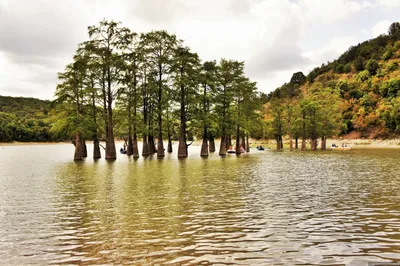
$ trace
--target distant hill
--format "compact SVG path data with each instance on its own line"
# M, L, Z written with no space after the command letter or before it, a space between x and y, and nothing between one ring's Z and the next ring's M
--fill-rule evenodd
M50 127L48 119L51 102L49 101L32 98L0 96L0 142L21 141L52 141L53 139L50 133Z
M267 99L284 99L299 98L314 92L318 88L329 88L339 92L341 101L339 106L344 126L340 133L342 135L352 133L353 136L370 138L398 136L400 132L400 23L396 22L388 28L388 33L351 47L337 59L315 68L306 76L299 72L294 74L290 82L283 85L269 94Z

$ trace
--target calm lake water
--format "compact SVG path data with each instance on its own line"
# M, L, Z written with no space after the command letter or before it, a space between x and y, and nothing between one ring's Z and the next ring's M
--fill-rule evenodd
M241 265L366 265L370 262L400 262L400 150L393 149L314 152L259 152L254 150L249 154L238 157L232 155L222 158L215 154L206 159L199 158L199 147L190 147L190 158L179 161L174 153L160 160L155 157L135 160L121 154L115 162L95 161L91 158L79 163L72 162L73 145L0 146L0 265L43 264L130 264L147 265L162 264L169 265L226 264Z

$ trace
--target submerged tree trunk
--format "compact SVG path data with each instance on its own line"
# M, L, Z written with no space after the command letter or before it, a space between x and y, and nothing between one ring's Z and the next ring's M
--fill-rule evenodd
M207 157L209 156L208 147L208 141L206 137L203 137L201 149L201 154L200 152L201 157Z
M165 156L163 143L162 128L162 74L161 65L159 65L159 78L158 97L157 107L158 115L158 136L157 157L163 157Z
M181 83L180 90L180 131L179 135L178 154L178 158L186 158L188 155L188 148L186 140L186 106L185 93L186 95L185 87ZM181 68L181 78L183 78L183 68Z
M93 142L93 157L94 159L98 159L101 158L101 155L99 142L96 138Z
M216 151L215 145L215 141L213 137L210 137L209 142L209 152L213 153L214 152Z
M112 160L116 159L116 151L114 135L113 130L113 117L112 106L113 96L111 90L111 86L110 73L108 73L108 78L107 99L107 115L108 133L106 145L106 152L105 159L109 159Z
M106 144L106 154L105 159L109 159L112 160L116 159L116 152L115 141L114 137L112 124L113 124L112 120L112 116L111 105L109 108L110 110L108 111L109 115L108 121L109 126L108 127L108 138Z
M82 157L86 158L87 156L87 148L85 140L82 138Z
M321 150L326 150L326 136L323 136L321 139Z
M314 138L312 139L311 140L311 150L316 150L317 148L317 140L318 139Z
M148 138L148 147L149 153L150 155L155 153L157 152L155 148L155 146L154 137L151 135L149 135Z
M280 136L277 136L276 141L277 147L277 151L280 151L281 149L281 142L280 144L281 140Z
M82 145L83 143L80 135L78 134L76 134L74 143L75 145L74 160L77 161L82 160L83 158L83 149Z
M130 132L128 135L128 140L127 151L127 155L132 155L133 153L133 140Z
M201 157L208 157L209 155L208 149L209 149L208 145L208 141L207 137L208 133L208 128L206 124L205 123L203 130L203 135L202 142L201 151L200 153ZM214 147L215 149L215 144Z
M249 137L247 133L246 135L246 152L250 152L249 141Z
M172 143L172 138L171 134L168 134L168 142L167 151L168 153L172 153L173 152Z
M145 134L144 133L143 138L142 154L143 157L145 157L149 156L149 148L147 139L147 135Z
M132 144L133 152L133 154L132 154L134 158L139 158L139 152L138 148L137 135L138 134L134 133Z
M219 155L224 156L226 155L227 151L227 145L226 136L222 136L221 139L219 154Z
M240 135L240 127L238 124L236 127L236 155L240 155L241 154L241 150Z
M226 138L226 149L230 149L228 148L232 146L232 139L231 135L228 135Z

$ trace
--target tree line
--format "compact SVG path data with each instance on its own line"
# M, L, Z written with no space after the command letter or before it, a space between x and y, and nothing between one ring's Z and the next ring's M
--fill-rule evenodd
M350 133L352 138L397 138L400 132L400 66L400 22L395 22L390 25L387 33L372 39L351 47L337 59L314 69L306 77L302 72L295 73L290 81L272 92L267 96L268 100L264 110L265 121L267 122L266 135L270 138L276 139L278 150L283 148L282 137L288 136L290 149L299 148L299 139L301 143L301 149L306 149L306 144L310 143L311 149L315 150L319 139L321 149L326 149L326 138L334 136L345 136Z
M165 157L164 139L167 141L167 152L172 152L172 142L174 138L178 139L178 157L183 158L188 156L189 141L196 137L202 138L201 156L206 157L215 150L215 139L220 137L219 155L226 155L228 147L232 145L232 135L236 142L236 150L239 155L241 146L249 150L248 141L249 137L259 135L262 129L259 109L265 101L265 95L257 91L256 83L244 75L244 62L222 59L218 63L214 61L202 62L199 56L174 35L164 31L154 31L138 34L123 26L119 22L103 20L99 24L88 27L89 40L79 44L72 62L66 66L64 71L58 74L59 81L55 94L57 103L55 130L66 132L72 137L75 146L74 159L80 160L87 156L86 141L91 139L94 143L93 158L101 158L100 148L104 147L106 159L116 159L117 155L115 143L116 136L125 139L127 144L127 154L139 158L138 138L143 142L141 156L147 156L157 153L157 157ZM105 139L105 147L99 142Z

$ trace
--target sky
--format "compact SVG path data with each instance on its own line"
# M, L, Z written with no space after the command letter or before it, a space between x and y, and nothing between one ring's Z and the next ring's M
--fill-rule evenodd
M87 27L96 24L104 18L121 22L125 26L138 33L164 29L175 35L199 55L202 60L219 60L223 58L245 61L245 72L250 79L257 82L259 90L267 93L289 81L293 73L300 71L307 75L313 68L329 61L333 61L351 46L385 33L391 23L399 20L400 0L109 0L0 0L0 95L32 97L44 99L53 99L57 82L57 73L63 71L65 66L72 62L72 57L79 43L88 40Z

